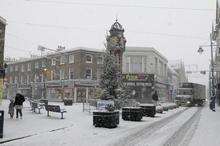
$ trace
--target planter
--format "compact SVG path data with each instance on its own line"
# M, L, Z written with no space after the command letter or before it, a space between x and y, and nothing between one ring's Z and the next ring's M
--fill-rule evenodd
M161 106L156 106L156 113L161 113L162 115L163 111L163 107Z
M122 108L122 118L123 120L134 121L141 121L143 115L142 112L142 108L140 107L126 107Z
M73 104L73 100L71 99L64 99L63 101L65 106L71 106Z
M140 107L142 108L143 116L145 116L154 117L156 113L156 106L152 104L141 104Z
M114 128L116 128L119 123L119 111L111 111L113 112L107 111L94 111L93 114L93 125L96 127Z

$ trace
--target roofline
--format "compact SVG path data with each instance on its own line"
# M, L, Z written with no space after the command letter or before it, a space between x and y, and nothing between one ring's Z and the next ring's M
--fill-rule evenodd
M69 53L69 54L73 52L77 52L84 51L96 53L104 53L104 52L100 50L101 51L96 50L98 51L93 50L95 51L87 50L87 48L82 49L84 48L82 47L76 47L76 50L67 50L62 52L49 54L42 56L41 56L34 58L28 58L24 60L20 60L12 62L9 62L8 65L14 64L18 64L24 62L32 61L41 59L53 56L58 56L62 54L66 54L65 53L67 54ZM73 49L75 49L74 47Z
M168 59L157 50L153 47L140 47L130 46L126 46L125 51L125 53L127 48L130 49L128 48L133 48L135 49L129 50L127 51L132 52L141 52L139 51L147 52L151 51L162 57L167 63L168 61ZM135 50L136 47L138 49L140 50Z

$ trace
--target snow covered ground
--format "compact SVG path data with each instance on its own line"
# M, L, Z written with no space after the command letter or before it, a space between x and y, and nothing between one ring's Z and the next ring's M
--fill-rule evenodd
M7 111L8 101L4 100L0 109L5 109L4 138L0 139L0 143L9 140L9 142L3 143L4 146L37 146L41 145L48 146L94 146L115 145L122 140L130 136L137 134L143 134L138 131L147 132L148 136L139 137L139 140L136 140L137 144L142 146L162 145L168 142L169 138L176 134L176 131L181 128L184 123L190 119L197 110L197 108L191 108L183 112L186 108L181 107L177 109L171 110L162 114L157 114L155 118L144 117L141 122L137 122L125 121L121 119L118 128L111 129L103 128L95 128L92 124L92 112L83 112L82 104L73 104L73 106L65 106L61 103L52 103L54 104L58 104L64 107L68 111L64 116L65 119L60 119L61 114L53 113L48 118L44 109L41 114L37 114L30 111L30 107L28 103L25 103L23 112L24 114L23 119L10 119ZM218 109L215 113L210 111L206 106L201 112L199 126L195 132L190 144L193 146L200 145L198 146L209 145L219 145L220 141L217 134L220 128L220 109ZM206 124L215 119L212 124Z
M220 146L220 107L216 106L216 112L211 111L208 107L208 105L206 105L206 107L202 109L200 120L198 124L197 129L191 141L190 146Z
M110 144L114 142L121 137L126 135L136 130L142 129L143 126L148 125L156 121L158 121L175 113L184 109L185 108L180 108L175 110L171 110L162 114L157 114L155 118L146 117L145 116L141 122L135 122L125 121L121 119L118 128L113 129L99 128L95 128L92 124L92 113L87 112L83 112L82 104L75 104L72 106L65 106L61 103L56 103L66 108L67 112L64 116L65 119L60 119L60 114L56 113L51 113L51 117L47 117L44 109L41 114L37 114L30 111L30 105L26 102L24 106L23 114L23 119L10 119L7 113L7 109L8 101L4 100L0 108L5 110L4 136L0 141L3 141L27 136L31 136L29 137L5 143L2 145L13 146L37 146L42 143L46 146L72 145L82 146L101 145L105 145Z

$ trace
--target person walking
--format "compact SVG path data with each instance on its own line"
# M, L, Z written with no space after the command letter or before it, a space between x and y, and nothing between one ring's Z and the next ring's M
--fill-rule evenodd
M158 95L157 91L155 91L152 96L152 98L155 104L156 107L157 105L158 99Z
M19 116L18 116L20 113L20 117L22 119L22 113L23 103L25 100L24 96L22 94L18 93L17 93L15 97L14 106L16 110L16 118L18 118Z
M8 109L8 113L10 116L10 118L13 118L14 114L14 100L12 99L10 99L10 101Z
M215 112L215 95L214 92L210 99L210 109Z

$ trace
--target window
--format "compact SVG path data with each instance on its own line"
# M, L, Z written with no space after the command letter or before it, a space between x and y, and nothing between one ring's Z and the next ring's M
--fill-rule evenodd
M145 57L144 60L144 71L147 72L148 70L147 57Z
M31 76L27 75L27 84L31 83L30 82L30 77Z
M28 71L31 71L31 63L28 63Z
M86 63L92 63L92 56L90 55L86 55Z
M18 65L15 65L15 71L18 71Z
M44 61L42 61L42 66L43 68L46 67L46 62Z
M9 77L9 83L13 83L13 78L11 77L13 76Z
M56 61L53 57L52 61L52 65L56 65Z
M92 77L92 69L88 68L87 70L86 68L86 76L85 74L86 79L91 79Z
M39 68L39 63L37 62L35 62L35 68Z
M18 77L16 75L15 78L14 83L18 83Z
M142 72L142 57L138 56L132 56L131 59L131 71L134 73L138 73Z
M102 70L101 69L97 69L97 79L99 80L101 78Z
M24 79L22 75L20 78L20 83L23 84L24 83Z
M103 64L103 58L102 57L98 57L97 60L97 64Z
M69 63L74 63L74 55L72 54L70 55L69 56Z
M21 72L24 72L25 70L25 65L23 63L21 67Z
M74 72L73 68L69 68L69 79L74 79Z
M39 82L39 77L36 73L34 79L35 82Z
M65 77L65 71L66 70L62 69L60 71L60 79L64 79Z
M13 72L13 68L14 70L13 66L10 66L10 72Z
M128 72L126 73L130 72L130 68L129 70L130 66L129 68L130 64L130 57L126 57L125 64L126 62L125 71L126 72Z
M66 56L61 56L60 60L60 64L65 64L66 62Z

